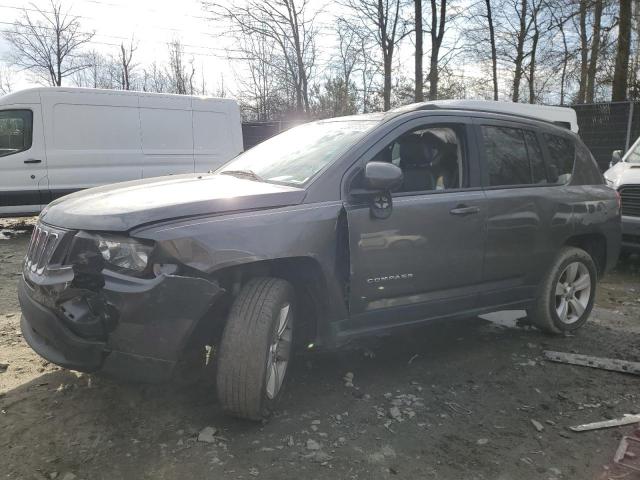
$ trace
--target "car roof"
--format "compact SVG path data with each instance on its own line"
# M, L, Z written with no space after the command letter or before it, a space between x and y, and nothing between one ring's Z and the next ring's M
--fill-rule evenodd
M394 116L405 113L423 110L456 110L486 113L496 113L541 121L560 126L577 133L578 127L576 111L571 108L500 101L474 100L441 100L415 103L392 109L388 113Z

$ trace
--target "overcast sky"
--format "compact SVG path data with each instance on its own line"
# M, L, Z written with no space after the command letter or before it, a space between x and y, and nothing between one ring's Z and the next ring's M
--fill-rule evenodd
M103 54L117 54L121 41L127 44L133 34L138 46L134 59L142 67L156 61L162 65L167 59L167 43L176 37L182 41L187 58L193 57L198 71L198 84L203 71L209 94L216 92L223 77L227 93L233 94L236 86L235 78L243 73L241 62L229 60L228 55L233 56L233 40L224 37L224 29L207 19L207 13L201 8L201 0L63 0L63 9L68 9L80 19L84 32L96 31L93 40L86 48L97 50ZM331 62L331 55L335 47L335 19L340 9L333 0L317 0L311 4L319 12L315 23L320 29L317 44L316 73L322 74ZM51 9L49 0L0 0L0 31L7 31L22 14L22 8L33 9L33 3L47 12ZM413 35L403 41L394 58L394 80L399 73L398 66L406 76L413 76ZM36 85L27 73L15 76L14 90ZM473 64L465 64L464 60L456 62L459 73L469 74L477 69ZM0 36L0 61L4 60L8 51L7 42ZM448 31L445 40L454 38L456 34ZM458 8L467 2L463 0L456 3ZM72 79L63 80L65 85L71 85ZM428 55L424 56L425 69L428 61ZM425 37L425 54L429 45Z
M116 53L121 41L127 43L133 33L139 45L136 54L138 64L148 64L154 61L165 62L167 55L167 43L175 38L180 38L185 47L187 58L193 56L197 67L204 69L209 89L214 89L222 74L225 78L225 83L231 83L233 75L230 63L226 58L225 39L215 36L215 31L211 22L207 20L199 0L66 0L63 5L79 17L84 31L97 32L88 48L99 50L102 54ZM23 7L28 9L34 3L44 10L50 10L49 0L36 0L32 2L16 0L0 0L0 29L4 31L11 28L11 24L21 15ZM21 75L15 88L22 88L34 85L30 80L28 75ZM7 43L0 39L0 59L5 58L7 51Z

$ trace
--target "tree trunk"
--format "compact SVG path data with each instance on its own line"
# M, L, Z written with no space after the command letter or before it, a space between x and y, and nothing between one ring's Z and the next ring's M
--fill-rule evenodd
M580 0L579 11L580 37L580 47L581 59L580 70L579 89L576 101L577 104L585 103L586 89L588 70L588 58L589 52L586 23L587 9L587 0Z
M566 82L567 70L569 58L569 51L566 36L564 29L564 25L561 21L559 24L560 31L562 36L564 52L562 67L561 75L560 98L560 105L565 105L565 86Z
M587 74L587 78L585 100L588 103L593 103L595 92L595 81L599 54L600 42L601 22L603 7L603 0L596 0L594 6L594 19L591 50Z
M415 14L415 30L416 34L415 47L415 101L420 102L424 101L423 68L423 41L422 18L422 0L414 0Z
M437 100L438 96L439 68L439 51L441 47L444 35L446 18L446 0L441 0L440 5L439 20L438 17L438 9L436 0L431 0L432 19L431 30L431 39L432 45L430 62L429 83L430 81L429 96L429 100Z
M389 45L385 51L383 60L384 74L384 86L383 93L384 107L384 111L388 111L391 107L391 87L392 61L393 47L390 46Z
M493 92L493 99L497 101L498 99L498 88L497 65L497 54L493 21L492 11L491 4L491 0L486 0L487 16L491 48L492 70Z
M612 101L622 101L627 99L627 93L628 71L630 51L631 29L631 0L620 0L620 18L618 38L618 44L613 81L612 96Z
M519 101L520 86L523 72L524 52L524 47L526 32L527 1L528 0L521 0L521 10L519 16L519 31L517 37L516 57L515 58L513 87L512 98L513 103Z
M538 9L538 7L534 5L533 18L534 30L534 34L532 38L530 59L529 70L529 103L534 104L536 99L535 90L535 79L536 59L537 49L539 38Z

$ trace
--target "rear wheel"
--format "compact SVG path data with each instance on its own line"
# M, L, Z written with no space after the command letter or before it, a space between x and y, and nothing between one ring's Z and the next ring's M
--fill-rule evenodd
M573 247L563 247L540 287L538 296L533 307L528 313L534 325L547 332L556 334L574 331L581 327L587 320L593 307L596 289L597 273L594 261L586 251Z
M291 352L295 308L293 287L287 282L276 278L257 278L249 281L243 288L233 304L222 336L217 363L216 381L218 398L224 410L234 416L254 420L259 420L268 416L271 412L282 391Z

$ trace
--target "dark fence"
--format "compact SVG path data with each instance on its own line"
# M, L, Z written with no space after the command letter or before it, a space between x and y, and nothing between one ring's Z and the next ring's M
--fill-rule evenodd
M612 152L617 149L626 152L640 134L640 102L607 102L601 103L577 105L573 106L577 114L580 136L593 154L599 166L603 171L608 168ZM243 122L242 126L244 145L245 150L251 148L261 142L291 127L300 122L286 121L273 121L269 122Z
M244 149L247 150L261 142L289 128L295 124L293 121L271 121L267 122L242 122L242 129Z
M595 157L601 170L607 170L613 150L621 150L625 153L640 135L640 102L607 102L601 103L578 105L573 106L577 114L580 135Z

